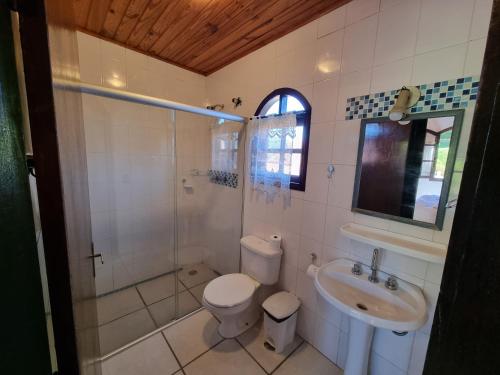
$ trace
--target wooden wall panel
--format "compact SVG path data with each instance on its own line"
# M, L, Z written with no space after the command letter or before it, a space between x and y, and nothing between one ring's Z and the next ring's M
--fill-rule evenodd
M351 0L167 0L73 0L78 16L77 21L80 29L89 33L120 44L196 72L207 75L336 8Z

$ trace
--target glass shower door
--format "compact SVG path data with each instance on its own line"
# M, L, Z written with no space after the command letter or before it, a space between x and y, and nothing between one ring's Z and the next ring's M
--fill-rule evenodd
M239 272L242 204L242 182L244 157L243 124L177 111L176 116L176 153L177 175L177 257L179 284L179 318L201 307L204 288L210 280L222 274Z
M83 105L91 210L92 232L95 252L103 254L103 262L96 258L95 273L101 353L105 355L155 330L176 317L175 256L175 120L174 111L83 94Z
M100 344L102 356L106 356L139 338L201 307L204 288L209 281L220 275L239 271L243 192L242 183L244 156L243 124L182 112L168 110L84 94L83 101L94 251L103 254L103 261L96 259L95 265Z

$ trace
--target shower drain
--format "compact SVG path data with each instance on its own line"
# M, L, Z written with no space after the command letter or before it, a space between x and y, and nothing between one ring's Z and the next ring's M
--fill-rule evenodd
M369 309L366 307L367 306L361 303L357 303L356 306L361 310L366 311Z
M191 276L192 276L196 275L198 272L197 270L192 270L187 273Z
M267 350L271 351L275 351L275 349L271 344L266 341L265 343L264 341L264 346Z

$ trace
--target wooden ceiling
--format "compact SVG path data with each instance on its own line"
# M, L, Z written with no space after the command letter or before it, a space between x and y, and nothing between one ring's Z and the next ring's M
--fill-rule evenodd
M348 0L74 0L76 19L79 30L125 46L196 72L207 75L334 9L350 1Z

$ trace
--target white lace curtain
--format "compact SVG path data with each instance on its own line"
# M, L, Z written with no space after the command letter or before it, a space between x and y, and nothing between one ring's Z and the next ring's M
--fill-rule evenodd
M211 159L211 168L216 171L229 172L236 172L238 167L237 166L239 132L242 124L232 122L228 122L218 119L211 124L212 152Z
M258 117L254 117L249 124L251 132L251 164L250 169L251 175L251 179L254 189L267 193L268 198L272 199L276 195L281 194L285 197L289 197L290 193L290 185L291 169L293 149L292 145L296 132L296 118L295 114L287 114L262 118Z

